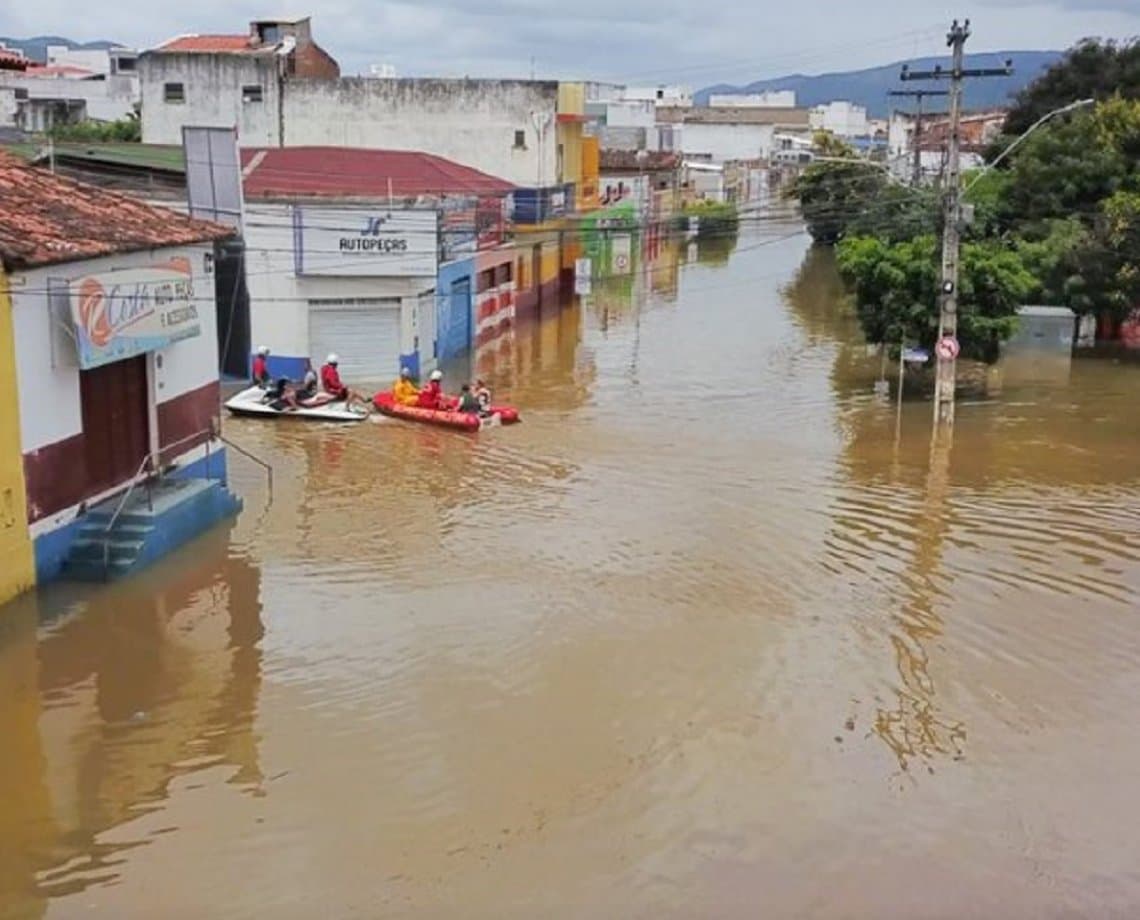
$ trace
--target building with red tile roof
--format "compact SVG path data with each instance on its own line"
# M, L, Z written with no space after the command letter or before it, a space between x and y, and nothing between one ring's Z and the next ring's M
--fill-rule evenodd
M231 229L156 208L130 197L51 174L9 154L0 151L0 262L9 271L93 258L112 254L225 239L233 234Z
M505 196L516 188L510 182L435 155L416 151L384 150L314 146L304 147L242 149L244 195L249 199L286 199L311 198L383 200L388 197L401 198L456 196Z
M232 283L220 283L221 240L233 235L230 229L151 206L129 197L63 178L0 152L0 365L15 369L15 386L5 386L0 411L18 422L24 486L18 507L9 508L9 525L20 520L33 546L37 582L61 577L105 577L129 571L180 544L238 506L219 483L202 481L180 495L177 515L161 514L156 501L148 537L125 557L110 561L91 540L119 539L104 529L92 538L92 514L109 521L116 501L148 474L176 467L179 476L208 481L225 477L225 453L214 441L220 405L219 344L228 339L233 326L219 328L216 292L223 290L229 318L235 298Z

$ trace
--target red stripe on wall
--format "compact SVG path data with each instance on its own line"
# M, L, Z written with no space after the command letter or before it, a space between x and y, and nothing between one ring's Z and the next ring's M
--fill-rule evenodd
M106 490L107 486L89 483L85 447L85 435L81 433L25 454L23 458L28 500L28 522L33 523L65 509ZM200 388L185 393L157 406L161 449L174 445L161 459L165 462L207 441L213 420L220 414L220 384L215 381ZM96 437L106 437L106 433L96 433Z
M206 442L220 412L220 382L214 381L200 388L187 392L158 405L159 444L163 462L167 462L174 457Z
M95 492L89 490L84 445L84 435L81 433L25 454L23 458L27 495L29 524L76 504Z

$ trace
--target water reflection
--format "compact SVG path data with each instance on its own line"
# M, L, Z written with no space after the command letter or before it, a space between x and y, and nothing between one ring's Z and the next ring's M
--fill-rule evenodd
M1128 860L1138 815L1128 786L1140 749L1120 727L1120 704L1140 689L1136 396L1140 375L1078 362L1065 385L1010 383L999 398L962 405L952 447L931 451L929 402L919 393L905 401L897 438L895 407L874 394L882 363L863 346L827 250L808 250L797 227L757 220L722 265L688 258L686 240L672 241L672 267L601 285L444 369L449 383L478 372L523 412L524 423L474 436L384 420L345 428L227 420L227 434L275 464L274 502L233 463L248 508L225 547L183 555L151 580L39 602L0 622L0 727L19 753L0 768L22 796L0 808L0 880L27 913L162 914L166 897L195 915L299 915L754 916L757 903L774 916L1101 915L1140 903Z
M261 680L259 572L247 559L228 554L229 533L222 529L193 544L200 567L161 565L136 579L93 591L67 588L25 598L5 611L0 642L0 718L6 753L0 760L0 783L8 792L0 806L0 904L17 905L15 916L42 914L48 901L116 880L128 851L155 839L126 829L142 815L161 807L175 778L215 766L229 769L228 782L253 795L264 791L254 724Z

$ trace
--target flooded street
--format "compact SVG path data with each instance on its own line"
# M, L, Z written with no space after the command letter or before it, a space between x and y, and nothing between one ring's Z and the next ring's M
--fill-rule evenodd
M1083 358L1053 383L1004 381L999 394L962 403L951 449L931 450L929 401L876 397L880 360L862 345L827 252L811 251L797 224L757 220L732 245L671 243L635 278L611 282L474 359L502 401L519 405L525 423L472 436L388 421L343 428L227 420L227 436L274 465L272 502L259 469L231 452L231 480L247 505L238 521L138 577L106 587L57 586L0 611L0 918L493 916L497 917L1124 918L1140 914L1140 872L1135 857L1140 739L1129 716L1140 688L1140 366ZM470 367L444 368L451 387Z

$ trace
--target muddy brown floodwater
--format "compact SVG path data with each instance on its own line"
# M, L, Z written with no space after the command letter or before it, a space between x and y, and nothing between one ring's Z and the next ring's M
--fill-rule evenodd
M232 480L247 502L240 520L140 576L110 587L58 587L0 610L0 912L4 918L491 917L1051 918L1140 916L1139 802L1140 606L1140 366L1082 359L1043 383L1005 379L999 395L964 401L951 449L931 452L929 402L906 401L900 417L872 388L881 368L842 309L833 264L786 225L766 221L745 231L734 246L664 246L651 268L546 318L477 359L500 396L520 405L525 423L474 437L390 422L346 429L228 421L228 436L275 464L273 502L255 467L232 458Z

